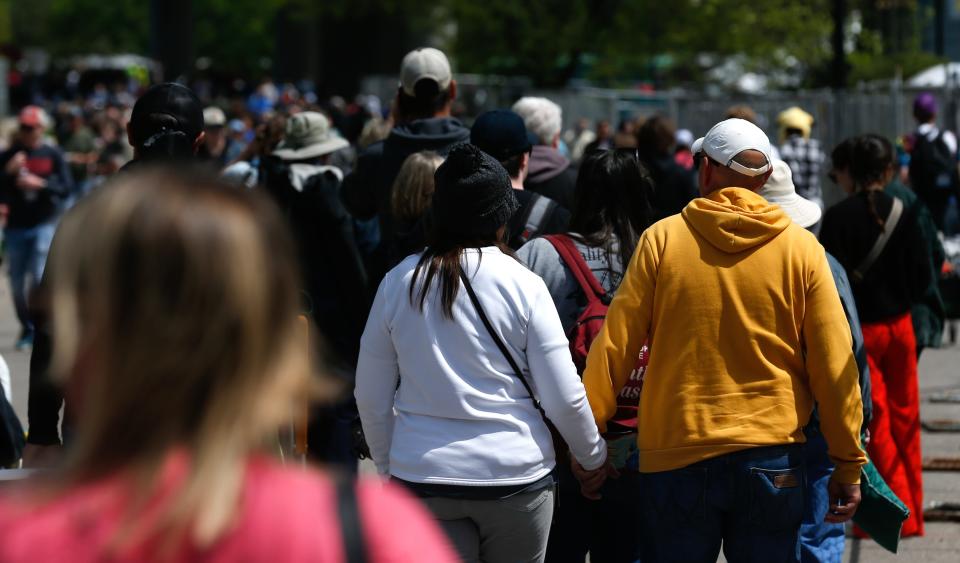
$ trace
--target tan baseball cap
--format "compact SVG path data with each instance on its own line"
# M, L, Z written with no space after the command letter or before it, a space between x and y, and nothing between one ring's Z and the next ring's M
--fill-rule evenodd
M417 49L408 53L404 58L401 66L400 79L400 85L404 93L411 97L415 96L415 86L420 80L427 79L432 80L437 83L441 91L448 88L452 80L452 73L449 62L445 54L438 49L426 47Z

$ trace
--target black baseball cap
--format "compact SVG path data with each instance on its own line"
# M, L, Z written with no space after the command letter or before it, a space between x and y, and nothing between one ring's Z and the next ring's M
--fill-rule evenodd
M186 86L175 83L163 83L151 87L138 99L133 108L130 121L130 128L135 146L142 146L148 139L165 131L183 133L192 141L204 130L203 105L194 92Z
M493 110L481 114L474 123L471 129L471 143L500 162L520 154L531 151L533 144L527 132L523 119L517 114L509 110Z

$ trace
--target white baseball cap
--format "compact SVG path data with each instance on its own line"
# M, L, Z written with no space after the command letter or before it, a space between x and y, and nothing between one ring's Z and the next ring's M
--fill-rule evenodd
M761 129L751 122L737 118L732 118L720 122L711 128L706 135L694 142L691 149L694 154L703 152L713 160L743 175L752 177L764 174L770 170L773 162L771 147L768 137ZM734 161L735 157L745 150L755 150L761 152L768 162L759 168L751 168Z
M816 224L822 216L822 210L818 204L802 197L797 194L792 178L792 172L790 166L782 160L775 160L773 164L773 171L767 182L757 193L769 202L780 206L795 223L804 228L808 228Z
M429 79L437 83L441 91L446 90L452 81L452 71L446 55L438 49L428 47L414 50L407 54L402 61L400 76L400 85L404 93L411 97L415 96L415 86L420 80Z
M226 115L221 108L214 106L209 106L203 110L204 125L206 128L215 127L222 127L226 125Z

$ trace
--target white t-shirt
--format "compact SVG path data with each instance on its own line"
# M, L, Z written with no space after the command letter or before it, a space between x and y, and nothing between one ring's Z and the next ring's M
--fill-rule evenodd
M410 302L409 289L419 255L410 256L390 272L381 283L362 339L355 393L365 435L378 471L410 482L453 485L508 486L532 483L546 476L556 465L550 433L520 380L483 325L465 290L461 287L455 299L452 319L443 315L435 282L428 295L423 312ZM554 303L542 279L495 247L466 250L461 263L486 313L577 460L588 470L601 466L606 458L606 447L597 430L583 386L575 369Z

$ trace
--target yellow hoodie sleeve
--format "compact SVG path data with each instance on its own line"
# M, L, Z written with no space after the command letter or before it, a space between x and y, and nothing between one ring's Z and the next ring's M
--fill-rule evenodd
M589 402L597 425L601 432L606 431L606 423L616 412L616 397L627 381L636 364L640 351L648 336L652 316L654 291L659 260L648 235L649 229L642 237L609 309L602 329L591 345L583 378Z
M858 378L858 370L853 353L850 329L824 252L820 247L806 295L806 308L803 323L803 337L806 353L806 368L812 393L818 404L821 429L827 441L829 456L836 465L832 478L843 484L859 484L861 466L867 462L860 444L860 430L862 422L862 403Z

